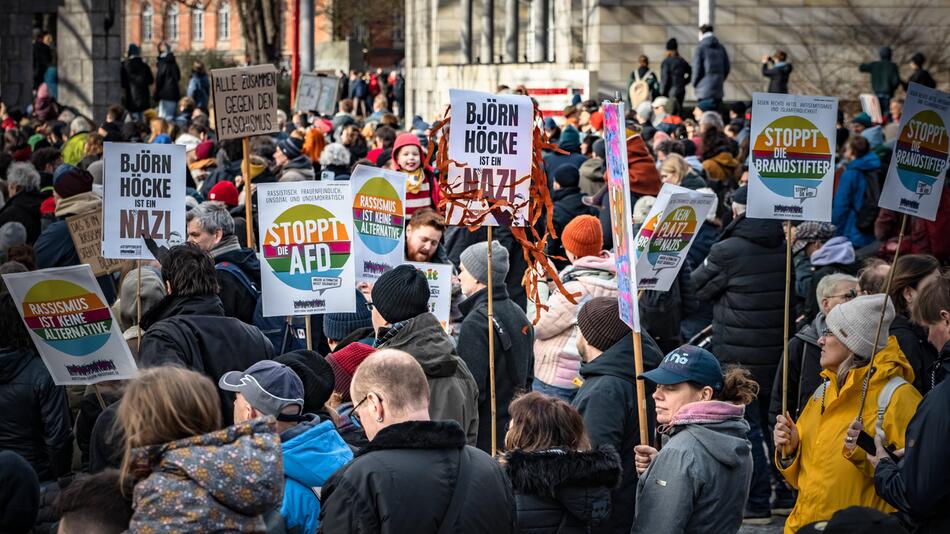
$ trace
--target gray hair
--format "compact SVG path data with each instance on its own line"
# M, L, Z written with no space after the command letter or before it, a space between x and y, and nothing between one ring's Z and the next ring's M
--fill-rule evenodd
M40 185L40 175L31 163L21 162L10 164L7 173L7 183L10 185L16 185L18 190L22 192L37 191Z
M834 273L824 276L819 282L816 289L816 295L819 300L832 296L838 285L842 283L851 283L857 285L859 281L854 276L842 273Z
M89 121L85 118L80 116L76 116L70 123L70 129L72 134L75 134L83 132L88 132L92 130L92 126Z
M214 233L220 229L223 236L228 236L234 234L234 221L227 208L219 202L211 201L207 201L200 204L186 213L186 225L193 220L197 220L203 231L210 233Z
M319 160L320 164L324 166L333 165L349 165L350 159L350 152L345 146L339 143L332 143L327 145L321 153Z
M714 111L707 111L702 114L699 123L700 132L709 127L713 127L719 130L724 130L724 123L721 115Z

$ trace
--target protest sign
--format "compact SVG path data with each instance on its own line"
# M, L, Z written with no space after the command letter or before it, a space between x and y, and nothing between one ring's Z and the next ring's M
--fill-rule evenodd
M605 103L603 108L604 112L605 144L607 169L606 178L608 189L612 232L617 274L618 300L621 319L636 332L640 332L639 315L637 300L637 281L634 275L634 268L636 258L632 228L632 207L630 203L630 190L626 144L626 134L623 103Z
M448 332L451 308L452 280L452 264L445 264L406 262L418 270L425 276L430 288L429 310L439 321L444 329Z
M2 275L4 281L43 361L56 385L88 385L107 380L129 379L136 375L136 364L89 265L79 265Z
M153 259L142 238L151 237L160 246L171 247L184 242L186 237L185 208L186 187L185 182L185 147L181 145L122 143L106 142L104 146L104 156L102 257L118 259Z
M748 217L768 219L830 221L833 195L837 102L836 98L763 93L754 93L751 132L751 164L749 168Z
M913 83L909 86L902 116L898 136L879 203L881 207L933 221L935 220L945 181L950 147L947 126L950 121L950 94Z
M875 94L866 93L858 95L863 112L869 115L873 123L877 124L881 124L884 122L879 99Z
M355 272L352 245L353 228L350 184L346 182L304 182L258 184L257 192L259 205L259 230L261 237L263 312L265 316L298 315L329 312L355 312Z
M638 289L647 290L668 291L675 280L693 242L710 209L714 209L717 199L715 194L688 190L681 192L673 192L665 196L663 203L662 210L651 219L652 227L647 231L637 235L637 261L636 268ZM663 189L674 190L666 184Z
M272 64L234 68L218 69L211 70L213 106L216 131L219 141L279 132L277 117L277 92L278 72Z
M447 178L448 188L453 194L480 190L486 200L504 199L506 204L493 211L483 219L482 225L526 226L527 222L532 154L533 105L529 97L520 95L504 95L452 89L450 95L452 114L447 157L461 166L450 164ZM446 217L450 225L468 225L475 221L488 210L489 204L484 200L471 199L465 206L447 204Z
M353 194L352 214L356 237L353 241L356 261L356 282L372 282L385 272L402 263L404 258L405 237L404 224L405 189L406 175L402 173L358 164L350 178Z
M334 115L339 80L335 77L320 75L313 73L302 73L299 78L294 105L295 111L316 111L325 116L330 116Z
M97 211L82 215L70 217L66 219L67 226L75 248L79 257L80 263L87 264L92 268L93 274L97 277L121 271L123 267L131 263L130 261L110 259L101 256L102 233L102 214Z

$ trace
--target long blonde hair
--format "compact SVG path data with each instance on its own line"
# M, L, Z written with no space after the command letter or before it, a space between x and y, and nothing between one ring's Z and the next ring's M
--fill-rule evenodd
M216 387L207 377L194 371L174 366L162 366L141 371L139 375L128 383L117 411L117 420L124 434L124 450L121 468L121 476L124 481L131 469L132 450L136 448L165 443L188 437L205 434L220 429L222 425L221 405Z
M667 174L672 174L677 177L675 181L670 183L676 185L680 185L685 177L690 171L690 167L683 156L676 153L671 153L666 156L666 158L661 165L661 173Z

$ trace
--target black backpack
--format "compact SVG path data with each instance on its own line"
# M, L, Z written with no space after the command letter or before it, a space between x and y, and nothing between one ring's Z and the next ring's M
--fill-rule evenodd
M883 174L879 168L869 171L859 171L865 180L865 186L862 204L858 211L856 218L856 227L862 234L874 235L874 225L880 209L879 203L882 187L882 178Z

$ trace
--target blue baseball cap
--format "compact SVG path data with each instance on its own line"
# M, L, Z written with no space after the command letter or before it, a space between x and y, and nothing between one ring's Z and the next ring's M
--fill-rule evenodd
M691 345L684 345L667 354L657 368L642 374L637 378L648 380L657 384L670 385L686 382L694 382L701 385L708 386L717 392L723 388L724 376L719 362L712 353L702 348Z
M275 416L280 420L296 421L303 410L304 387L302 381L290 367L271 360L263 360L254 364L244 371L230 371L219 378L219 387L224 390L241 393L252 407L262 414ZM290 406L298 406L298 414L283 414L283 410Z

